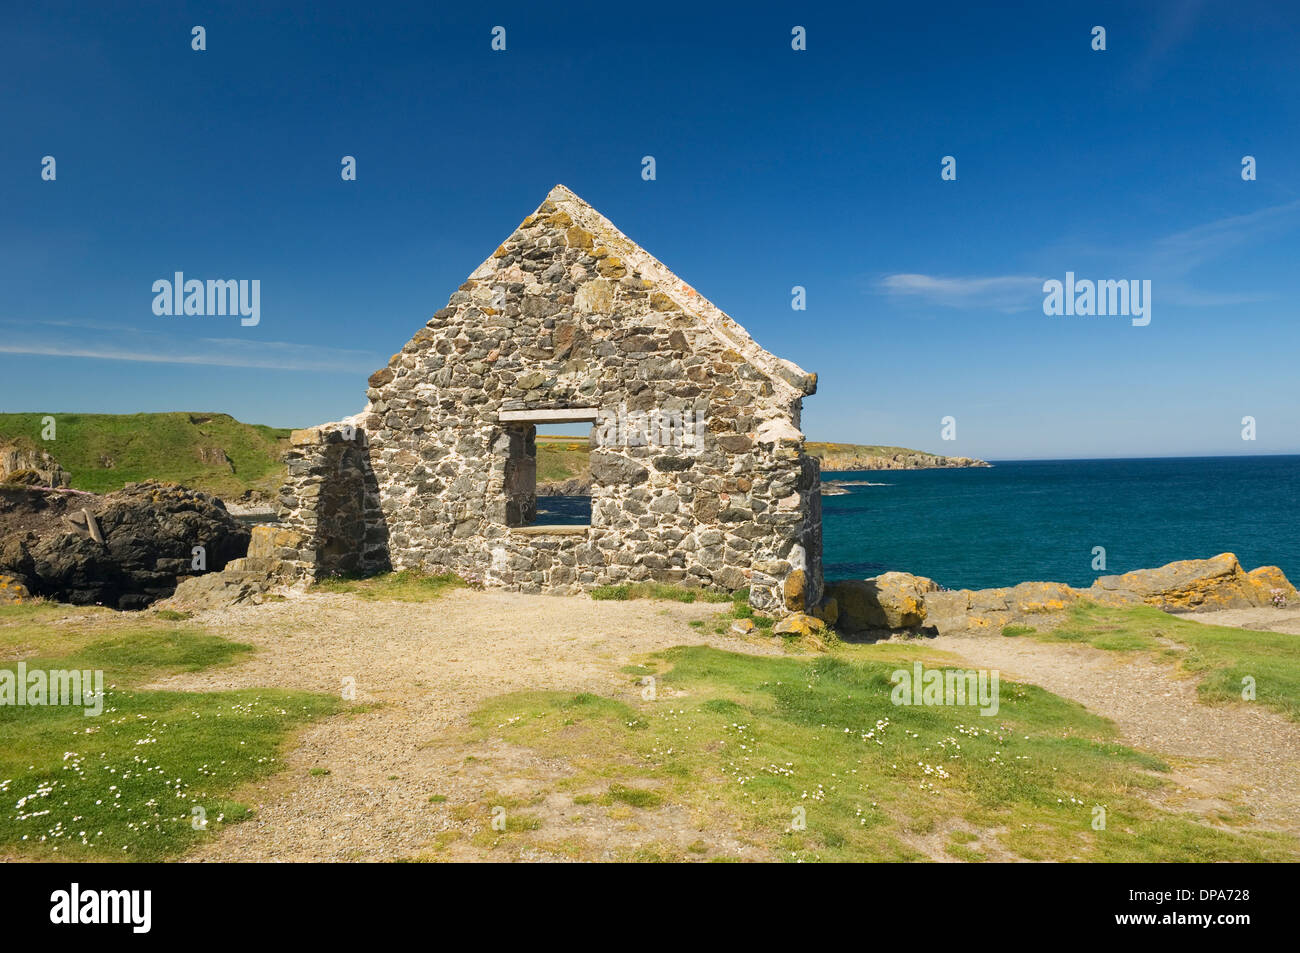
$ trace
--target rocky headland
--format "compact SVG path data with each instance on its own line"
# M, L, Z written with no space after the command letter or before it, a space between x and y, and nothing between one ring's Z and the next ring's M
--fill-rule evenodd
M901 448L856 447L851 445L809 443L808 454L820 458L822 471L863 471L990 467L988 462L972 458L957 456L946 456Z

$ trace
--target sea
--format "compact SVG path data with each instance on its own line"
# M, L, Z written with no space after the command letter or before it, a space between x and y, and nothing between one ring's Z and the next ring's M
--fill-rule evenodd
M1300 455L994 462L991 468L853 472L823 471L823 479L855 483L846 495L823 497L824 576L828 579L866 578L888 570L927 576L949 589L1010 586L1023 581L1057 581L1084 588L1099 576L1159 566L1172 561L1235 552L1245 569L1277 564L1292 581L1300 582Z

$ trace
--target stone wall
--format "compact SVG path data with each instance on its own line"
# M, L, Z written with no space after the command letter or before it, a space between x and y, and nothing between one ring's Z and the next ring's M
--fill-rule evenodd
M739 327L570 192L558 186L389 363L370 378L368 409L347 422L295 434L281 510L285 523L309 537L299 562L314 574L414 567L514 589L572 591L627 581L655 580L725 590L750 587L752 605L775 613L814 604L821 598L820 480L817 463L802 452L801 399L815 389L815 377L764 351ZM600 438L590 457L592 509L591 527L546 529L526 525L536 512L534 424L509 420L511 412L557 413L576 408L606 412L699 415L704 427L667 446Z
M279 515L281 523L302 535L297 554L283 553L279 556L289 565L318 579L327 575L372 573L391 569L387 546L387 531L365 432L348 425L293 431L286 456L288 477L280 492Z

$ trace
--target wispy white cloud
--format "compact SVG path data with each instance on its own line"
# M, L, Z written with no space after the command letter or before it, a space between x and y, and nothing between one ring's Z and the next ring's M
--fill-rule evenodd
M1268 207L1249 213L1223 218L1171 234L1153 243L1151 257L1153 266L1170 273L1185 274L1204 264L1217 259L1238 247L1272 238L1300 227L1300 200Z
M83 320L26 321L17 319L0 319L7 329L0 339L0 353L160 364L216 366L289 371L336 372L367 374L386 362L379 353L283 341L270 341L251 338L185 338L170 334Z
M878 288L890 295L916 297L933 304L963 309L988 308L1004 311L1017 311L1041 306L1043 278L1023 275L976 277L943 277L920 274L891 274L879 279Z
M1155 283L1162 303L1194 307L1234 306L1269 300L1273 295L1254 289L1209 290L1195 287L1190 280L1192 273L1237 251L1277 239L1300 228L1300 199L1239 215L1225 217L1173 233L1139 245L1115 246L1072 246L1064 257L1080 262L1073 268L1080 277L1149 278ZM1041 307L1043 278L1020 275L943 277L923 274L904 273L887 275L875 282L878 291L895 296L911 296L935 305L964 309L990 309L1011 312ZM1054 257L1063 257L1060 249Z

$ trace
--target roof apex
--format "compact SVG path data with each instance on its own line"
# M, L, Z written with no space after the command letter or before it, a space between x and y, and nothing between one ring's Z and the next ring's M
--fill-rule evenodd
M780 387L788 388L792 396L808 396L816 392L816 375L805 371L797 365L764 349L733 319L624 234L609 220L565 185L557 183L548 193L546 201L569 213L572 218L601 239L646 277L652 280L686 312L693 315L730 347L738 351L747 361L770 377Z
M546 198L553 202L566 201L576 201L588 206L588 204L578 197L573 191L563 184L557 183L550 191Z

